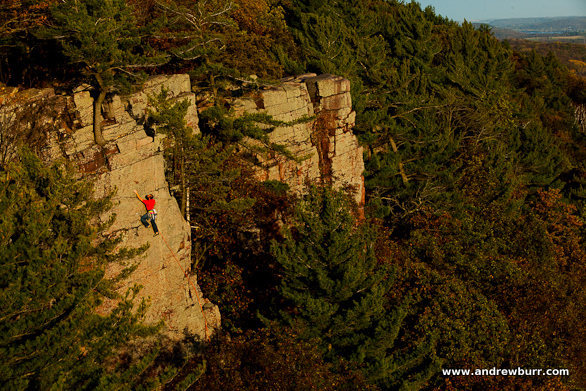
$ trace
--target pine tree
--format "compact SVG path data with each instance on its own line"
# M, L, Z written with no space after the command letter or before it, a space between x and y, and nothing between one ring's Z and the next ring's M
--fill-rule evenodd
M130 249L115 254L112 249L118 242L98 237L98 232L103 226L94 223L96 216L108 206L108 199L91 199L91 186L75 179L71 172L56 165L45 166L32 152L22 151L19 160L10 163L0 169L0 248L0 382L2 389L94 389L100 385L115 384L120 380L116 365L108 361L114 356L113 352L132 337L148 330L138 324L145 306L139 305L137 312L133 311L132 292L119 299L119 305L107 316L98 315L95 311L104 294L115 298L109 288L111 283L103 273L107 262L134 255L138 252Z
M157 55L141 38L144 33L138 25L131 8L124 0L66 0L51 9L55 24L52 28L43 30L42 35L58 39L65 55L74 64L81 64L84 73L92 79L98 95L94 101L94 134L96 143L103 146L106 142L102 134L101 106L107 94L122 86L127 85L129 80L136 80L139 76L130 69L159 66L167 61L166 56Z
M184 100L177 103L167 99L168 91L164 89L157 95L149 98L150 103L155 109L149 111L149 120L156 124L157 130L168 136L172 145L172 151L173 168L179 175L180 195L181 193L180 206L181 214L185 216L187 205L187 195L186 188L188 188L186 180L186 151L189 146L195 143L193 131L187 124L185 117L189 106L189 100Z
M418 347L401 356L393 356L393 349L398 349L398 337L408 312L407 300L400 306L391 306L386 296L393 285L394 277L390 269L378 263L373 251L374 241L373 232L363 225L357 225L356 219L349 210L346 196L327 188L310 188L296 215L296 223L286 235L285 240L281 243L274 242L271 249L274 256L283 269L280 293L291 306L290 311L281 311L281 318L288 324L300 328L303 339L317 338L326 357L334 361L343 358L363 365L365 373L370 380L391 387L401 386L406 389L424 382L437 370L439 361L432 351L433 340L424 337Z
M204 75L209 78L209 84L214 100L218 97L218 89L216 78L220 74L228 72L218 58L225 49L226 45L226 32L235 25L233 20L229 17L235 5L232 1L224 0L202 1L168 0L157 0L156 3L161 10L167 23L166 36L175 47L171 50L172 55L180 60L198 64L196 72L198 76Z

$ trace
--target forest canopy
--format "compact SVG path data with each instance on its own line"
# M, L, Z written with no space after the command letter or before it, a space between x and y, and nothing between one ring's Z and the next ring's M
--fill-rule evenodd
M586 126L584 120L586 81L578 58L563 47L563 60L543 48L497 41L488 28L456 23L415 2L388 1L240 0L7 0L0 5L0 82L6 86L52 87L65 92L84 82L95 86L97 111L106 94L130 92L149 74L188 72L196 89L208 95L212 108L200 117L203 135L192 137L185 132L183 105L168 105L151 114L169 136L169 178L184 212L200 225L193 237L194 262L202 288L222 311L223 329L215 342L186 349L192 353L161 358L176 374L165 388L188 384L195 389L219 389L221 380L237 389L346 389L420 389L571 390L586 386L585 350L586 220ZM92 247L89 219L99 202L81 203L80 196L89 192L57 169L43 167L29 151L0 167L1 308L0 379L11 389L93 387L126 379L122 369L115 379L107 374L113 350L139 332L138 316L124 306L111 319L90 315L99 299L93 288L101 283L103 271L83 269L88 258L103 263L106 252ZM309 72L337 74L349 79L356 118L355 132L365 150L366 219L357 219L347 195L327 188L311 187L299 198L287 192L285 184L254 181L249 166L235 152L238 140L255 132L246 122L228 119L225 106L234 82L277 82L281 77ZM442 368L568 368L569 377L442 377ZM143 371L133 382L152 385L161 371ZM258 232L262 240L244 240L242 232ZM39 281L49 281L52 287L39 297ZM207 209L186 206L187 191L193 205L209 205ZM7 128L0 130L0 144L7 142ZM276 229L275 214L287 224ZM28 307L33 299L40 305L38 312ZM95 129L96 143L102 143L100 129ZM119 328L123 321L133 330Z

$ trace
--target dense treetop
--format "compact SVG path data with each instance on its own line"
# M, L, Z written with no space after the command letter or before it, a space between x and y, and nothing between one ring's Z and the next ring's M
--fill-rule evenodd
M199 226L193 237L194 261L202 288L221 308L226 335L192 356L169 387L181 383L208 390L224 376L236 387L262 390L251 365L284 390L296 383L308 388L343 389L343 383L383 389L572 389L586 385L584 362L586 227L586 132L577 119L586 102L582 52L558 47L562 60L542 48L497 41L487 28L453 22L414 2L389 1L239 0L81 0L51 1L4 1L0 8L0 82L28 87L51 85L66 91L83 81L94 84L96 97L135 87L145 74L187 72L211 108L200 116L204 136L186 137L181 117L185 107L168 105L151 114L168 133L169 182L177 186L182 207ZM230 119L226 98L234 83L254 84L252 75L273 82L284 76L308 72L339 74L350 80L357 123L354 129L366 151L367 221L355 221L345 196L327 189L308 189L308 197L298 199L287 194L284 184L254 182L248 165L234 153L236 142L256 132L250 121ZM88 328L97 320L75 309L91 306L83 294L100 279L99 271L78 271L41 297L45 309L28 324L13 311L31 298L36 280L60 278L63 264L55 262L67 248L72 269L90 255L82 214L63 215L50 172L38 181L25 170L34 160L22 160L23 185L4 182L0 203L13 205L1 222L2 236L37 241L34 249L23 250L16 239L3 244L3 267L19 269L0 285L7 314L23 321L7 324L2 350L17 358L41 342L47 333L65 333L68 328L42 327L53 312L72 307L68 315ZM571 368L569 378L444 378L439 368L519 368ZM46 363L64 347L54 343L48 355L29 361L38 385L59 377ZM26 369L7 359L2 355L2 374L21 387L27 386ZM71 373L100 381L102 368L88 369L64 356ZM25 212L18 194L53 202ZM11 261L26 253L28 269L20 269ZM304 372L288 384L290 363ZM311 375L304 360L311 360L318 369ZM62 266L40 272L38 264ZM98 355L105 339L94 339ZM276 365L267 365L262 358L270 356ZM50 301L63 290L63 301ZM19 344L22 338L30 338L33 345ZM260 241L245 235L258 231ZM31 290L17 288L26 281ZM187 191L193 203L187 208ZM29 214L35 209L38 223Z

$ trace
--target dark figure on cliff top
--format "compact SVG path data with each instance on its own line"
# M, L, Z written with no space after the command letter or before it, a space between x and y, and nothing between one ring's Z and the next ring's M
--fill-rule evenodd
M135 189L135 193L138 198L145 206L148 212L141 217L141 221L144 226L148 228L150 222L153 228L154 234L157 235L159 234L158 228L156 224L156 211L154 208L156 202L152 194L145 195L145 199L142 199L137 191Z

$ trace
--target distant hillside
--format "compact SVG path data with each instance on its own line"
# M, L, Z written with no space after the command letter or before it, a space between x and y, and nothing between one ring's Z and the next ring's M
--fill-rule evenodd
M529 18L518 18L487 20L476 24L484 24L489 25L492 29L494 35L499 39L527 39L537 41L553 41L575 43L586 43L586 17L580 16L576 17Z
M567 67L574 70L579 75L586 78L586 17L553 17L551 18L517 18L489 20L474 24L478 26L487 24L491 27L493 35L500 40L507 40L512 47L521 52L527 52L534 50L543 55L553 52Z
M492 31L492 32L496 38L500 40L511 39L526 39L531 37L530 35L516 30L511 29L507 29L497 28L493 26L490 26ZM481 24L477 24L478 27Z
M539 31L544 32L561 31L584 32L586 31L586 16L573 16L571 17L532 18L515 18L505 19L487 20L482 22L501 29L508 29L520 31Z

